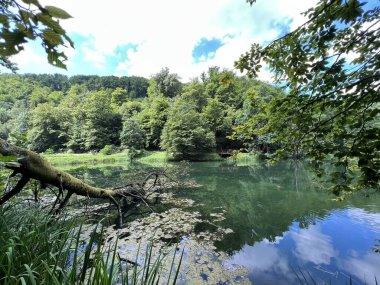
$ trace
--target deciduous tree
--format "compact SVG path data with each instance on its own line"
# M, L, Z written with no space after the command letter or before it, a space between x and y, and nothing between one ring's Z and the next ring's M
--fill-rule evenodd
M254 44L249 52L241 56L236 65L241 71L245 70L249 76L256 76L265 62L275 76L276 82L285 86L288 91L286 96L272 100L267 108L267 124L253 128L252 134L262 133L273 134L272 141L282 146L276 153L278 157L288 156L295 152L301 152L311 159L318 176L326 176L324 162L329 161L333 169L328 176L334 192L338 194L364 188L379 190L380 172L380 89L380 9L378 2L369 4L356 0L320 0L318 4L304 13L307 21L293 31L267 45Z

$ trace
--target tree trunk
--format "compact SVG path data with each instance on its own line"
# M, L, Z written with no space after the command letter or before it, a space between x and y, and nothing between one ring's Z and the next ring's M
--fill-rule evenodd
M18 194L30 179L35 179L46 185L52 185L58 188L62 197L65 191L67 191L65 199L60 205L58 209L63 208L72 194L93 198L99 198L108 199L117 206L119 214L121 214L119 200L126 197L140 197L144 199L145 192L144 188L145 182L138 187L132 184L114 189L106 189L94 187L85 183L66 172L60 170L50 164L45 158L34 152L10 144L4 140L0 138L0 153L4 156L13 156L17 157L17 163L6 163L5 167L13 170L15 174L19 173L22 177L21 179L13 189L0 197L0 205L3 204L15 195ZM121 222L121 216L117 219Z

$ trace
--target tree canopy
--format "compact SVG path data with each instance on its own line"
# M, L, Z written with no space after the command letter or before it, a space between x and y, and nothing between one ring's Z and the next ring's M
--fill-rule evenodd
M246 127L241 127L237 134L249 136L267 134L272 136L271 141L281 146L276 152L277 158L301 154L310 158L319 176L326 174L326 169L331 169L329 177L335 193L344 193L359 189L379 189L380 173L380 96L379 92L380 78L380 6L353 0L346 1L336 0L320 0L317 5L304 13L307 21L292 32L266 45L253 44L250 50L235 63L236 67L253 77L257 75L264 63L274 73L276 82L286 88L288 95L276 98L266 105L260 116L253 116ZM334 167L325 168L326 160Z
M216 68L211 68L204 77L204 82L197 80L181 85L181 92L175 95L150 92L156 85L155 77L148 79L132 77L122 77L118 78L97 76L89 77L77 76L68 78L60 75L30 75L0 74L0 137L19 146L26 147L39 152L69 150L73 152L99 151L107 145L113 145L115 149L147 149L152 150L165 149L178 159L191 159L211 151L223 152L242 147L242 145L227 138L232 132L233 127L247 122L253 112L249 106L249 95L256 90L267 100L282 93L280 90L258 81L238 77L233 72ZM145 91L140 86L146 86ZM182 141L177 140L180 136Z

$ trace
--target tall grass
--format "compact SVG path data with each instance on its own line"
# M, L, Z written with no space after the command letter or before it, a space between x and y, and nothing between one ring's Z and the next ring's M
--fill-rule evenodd
M138 266L137 258L140 252L136 252L136 262L122 260L117 253L117 241L106 248L102 243L103 237L103 228L98 235L95 229L89 240L84 243L80 240L82 228L78 221L73 220L57 219L52 220L48 215L37 208L8 206L0 208L0 284L51 284L55 285L62 284L86 284L90 285L100 284L104 285L113 284L158 284L163 282L161 273L164 269L162 264L166 256L162 254L152 259L153 246L149 246L143 264ZM174 262L174 256L166 284L176 284L179 270L176 271L174 278L170 279ZM182 260L182 254L178 266L179 267Z

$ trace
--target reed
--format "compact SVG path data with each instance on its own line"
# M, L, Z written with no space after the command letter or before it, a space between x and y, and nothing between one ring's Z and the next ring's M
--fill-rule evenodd
M167 280L162 280L163 264L167 254L160 254L153 259L153 245L149 244L145 254L144 264L138 265L139 250L136 254L136 261L131 264L119 258L117 251L117 241L112 245L105 246L102 242L103 238L103 229L95 229L89 240L84 243L80 238L83 231L80 221L74 219L52 218L38 207L24 207L12 205L0 208L0 284L37 284L49 284L57 285L66 284L109 285L113 284L130 285L142 284L146 285L161 284L176 284L178 279L178 272L182 259L182 254L173 279L170 281L175 260L174 255L169 271Z

